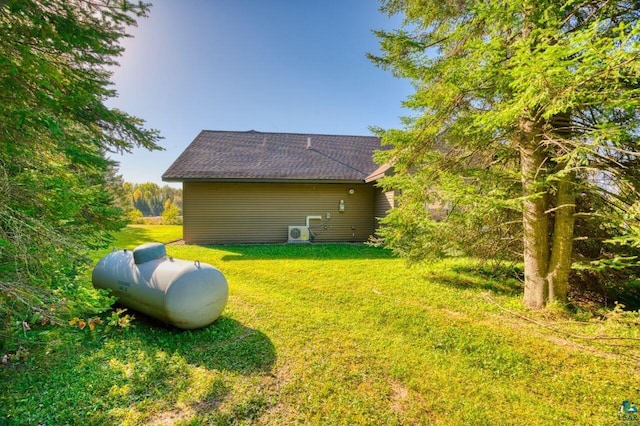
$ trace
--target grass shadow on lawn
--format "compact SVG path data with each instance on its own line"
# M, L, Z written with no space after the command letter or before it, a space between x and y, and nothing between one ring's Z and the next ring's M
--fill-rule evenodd
M437 270L430 272L430 276L438 282L451 287L465 290L478 289L508 296L517 296L522 294L524 285L521 270L517 267L509 265L494 265L490 266L466 265L455 265L448 268L438 268Z
M192 330L182 330L165 324L155 319L140 313L135 312L137 322L140 329L139 338L145 347L163 351L167 353L176 353L184 358L189 364L196 365L212 370L230 371L242 374L269 373L272 369L276 360L275 348L268 336L257 330L244 326L236 320L223 316L219 318L212 324L204 328Z
M285 259L298 260L306 259L309 260L335 260L390 259L394 257L391 250L377 247L373 247L362 244L336 243L331 243L323 244L315 243L313 244L285 244L251 245L207 246L201 246L207 248L217 248L233 254L228 254L221 258L225 261L268 260L281 260Z
M0 424L118 424L133 415L126 423L163 423L155 415L199 415L206 412L216 413L221 404L233 397L233 388L271 374L276 361L276 351L271 339L262 332L245 326L233 319L223 316L209 326L198 330L186 331L168 327L139 313L135 313L136 319L131 327L109 336L104 336L88 330L67 329L60 331L66 337L50 347L57 356L51 356L43 352L32 355L21 366L20 374L11 373L6 366L0 370L0 381L11 384L11 391L0 397ZM34 399L44 402L38 408L23 402Z

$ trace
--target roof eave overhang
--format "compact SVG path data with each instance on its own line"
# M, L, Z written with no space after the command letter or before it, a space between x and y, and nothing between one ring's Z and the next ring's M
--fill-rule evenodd
M365 180L364 179L365 183L369 183L376 182L380 179L385 176L385 173L381 173L379 174L373 175L369 175Z
M381 166L376 170L365 178L365 183L374 183L385 176L393 174L393 167L391 163L386 163Z
M162 181L166 182L199 183L298 183L321 184L363 184L368 183L363 179L285 179L263 178L167 178L163 177Z

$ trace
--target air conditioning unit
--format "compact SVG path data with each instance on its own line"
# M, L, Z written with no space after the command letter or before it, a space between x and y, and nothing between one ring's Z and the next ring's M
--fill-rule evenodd
M288 226L288 243L305 243L310 242L309 238L310 234L308 226Z

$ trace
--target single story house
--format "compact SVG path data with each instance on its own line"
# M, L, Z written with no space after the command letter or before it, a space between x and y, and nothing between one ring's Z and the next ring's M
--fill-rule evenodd
M377 222L393 205L393 192L384 192L374 184L389 167L376 165L372 158L374 151L381 149L380 139L372 136L352 136L336 135L224 131L207 131L200 133L162 176L163 181L183 183L183 232L185 242L198 244L221 243L271 243L316 241L321 242L365 242L375 233Z

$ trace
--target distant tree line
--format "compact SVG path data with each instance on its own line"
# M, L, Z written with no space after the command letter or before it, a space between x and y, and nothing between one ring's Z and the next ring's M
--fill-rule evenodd
M167 185L161 187L154 183L149 182L140 184L125 182L123 185L123 194L125 203L124 210L128 212L128 218L131 223L142 223L144 217L162 217L162 223L169 224L174 224L179 223L179 217L182 213L182 189L173 188Z

